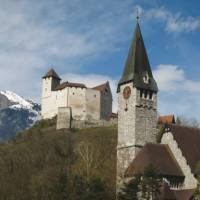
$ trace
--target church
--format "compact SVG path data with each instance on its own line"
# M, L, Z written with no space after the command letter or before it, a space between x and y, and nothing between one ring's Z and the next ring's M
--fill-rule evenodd
M167 119L163 124L164 130L162 134L160 144L156 141L158 117L157 108L157 100L158 88L155 80L153 76L150 64L139 24L137 21L134 37L132 41L128 56L123 73L119 82L117 91L118 95L118 133L117 156L117 189L121 188L124 181L129 180L136 174L143 171L148 165L152 164L157 170L163 181L163 186L160 199L165 200L190 200L194 198L193 195L197 185L197 174L196 167L200 159L200 129L180 126L175 124L173 117L170 124Z
M51 118L59 114L58 112L66 109L70 109L70 117L75 120L83 121L94 120L98 121L99 120L109 120L112 113L112 95L110 87L109 82L107 82L92 88L89 88L85 85L81 83L61 82L61 79L55 71L54 69L50 69L42 78L42 89L41 108L42 118L45 119Z

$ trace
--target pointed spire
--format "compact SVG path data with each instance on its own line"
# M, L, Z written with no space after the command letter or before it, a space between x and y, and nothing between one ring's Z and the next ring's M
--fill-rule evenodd
M138 88L146 89L151 90L157 92L158 90L157 85L153 77L151 69L145 47L143 39L141 32L139 23L137 21L136 25L134 37L132 41L127 60L125 66L123 74L120 81L118 85L118 87L123 84L130 82L133 82L133 85ZM143 79L146 78L149 80L147 82Z
M61 79L52 67L42 78L45 79L43 78L53 77L53 78L61 80Z

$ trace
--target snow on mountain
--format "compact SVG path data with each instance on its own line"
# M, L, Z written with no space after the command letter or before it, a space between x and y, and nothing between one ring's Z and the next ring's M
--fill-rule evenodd
M37 121L41 119L40 109L41 111L40 105L31 100L26 99L13 92L7 90L5 91L0 91L0 141L9 139L15 136L17 132L23 131L24 130L30 127Z
M14 103L14 105L10 107L17 108L23 108L32 109L33 105L28 101L26 100L22 97L13 92L7 90L5 91L0 91L0 95L1 94L7 97L9 101L12 101L10 102Z

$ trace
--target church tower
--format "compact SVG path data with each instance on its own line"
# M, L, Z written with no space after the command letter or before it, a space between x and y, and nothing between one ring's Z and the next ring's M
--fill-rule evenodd
M156 82L153 77L141 32L139 23L137 22L134 36L129 52L127 60L125 65L123 74L118 84L118 135L117 158L117 178L123 178L124 173L130 163L135 157L136 155L145 144L149 142L156 142L156 135L157 113L157 94L158 90Z

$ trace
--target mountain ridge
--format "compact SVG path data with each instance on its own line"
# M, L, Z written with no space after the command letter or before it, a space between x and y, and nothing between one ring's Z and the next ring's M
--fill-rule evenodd
M40 113L41 109L40 104L37 103L30 99L26 99L19 95L11 91L7 90L3 91L0 91L0 141L5 141L12 138L19 132L31 127L36 122L41 119L41 117Z

